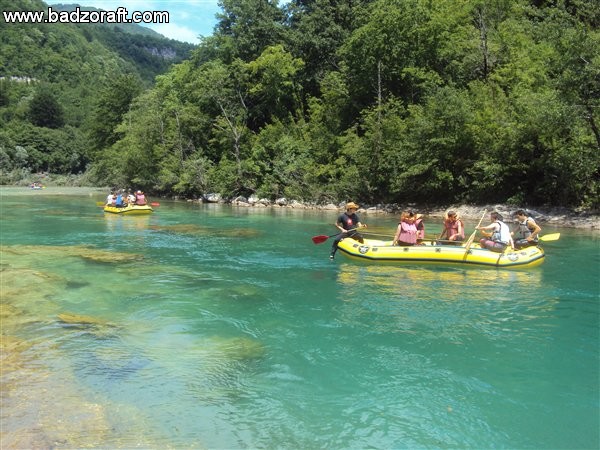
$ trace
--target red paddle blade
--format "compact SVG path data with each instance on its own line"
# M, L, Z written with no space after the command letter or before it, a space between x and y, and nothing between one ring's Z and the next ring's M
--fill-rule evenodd
M324 235L320 235L312 237L312 240L314 244L320 244L326 241L329 237L330 236Z
M153 202L149 204L152 205L150 206L156 207L160 206L160 203L156 202Z

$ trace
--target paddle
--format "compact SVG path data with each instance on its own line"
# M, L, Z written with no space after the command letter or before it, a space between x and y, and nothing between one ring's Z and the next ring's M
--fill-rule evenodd
M387 234L383 234L375 233L367 231L361 231L362 234L369 236L373 236L384 237L389 239L393 239L393 235Z
M553 234L544 235L539 237L539 240L542 241L546 242L547 241L555 241L560 239L560 233L551 233Z
M485 209L483 214L478 224L475 228L475 229L469 238L465 246L465 253L462 259L466 259L467 256L474 239L477 232L477 227L479 227L485 216L487 212L487 209Z
M337 236L340 232L337 233L332 235L326 236L328 235L320 235L312 237L312 240L314 244L319 244L323 243L329 239L329 238ZM357 230L357 227L353 229L347 230L348 232Z
M106 204L107 203L103 202L98 201L97 203L96 201L96 206L100 207L104 207ZM160 203L158 202L152 202L151 201L150 206L156 207L160 206Z

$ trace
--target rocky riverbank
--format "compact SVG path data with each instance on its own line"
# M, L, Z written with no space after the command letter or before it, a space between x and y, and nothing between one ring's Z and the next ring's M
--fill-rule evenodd
M451 210L457 211L462 218L468 220L479 220L484 210L490 211L496 211L503 215L507 221L512 222L514 212L519 209L523 209L540 224L546 224L563 227L596 230L600 230L600 214L596 211L583 211L561 207L537 207L527 208L504 204L470 205L455 204L442 207L438 206L430 206L409 203L405 204L393 204L361 205L358 213L367 215L384 214L397 215L403 210L412 210L422 214L427 218L442 219L446 211ZM209 194L201 199L189 201L213 203L229 203L234 206L256 208L274 208L313 209L337 211L343 211L345 203L336 204L330 203L321 205L282 198L272 201L255 197L237 197L231 200L223 199L219 194Z

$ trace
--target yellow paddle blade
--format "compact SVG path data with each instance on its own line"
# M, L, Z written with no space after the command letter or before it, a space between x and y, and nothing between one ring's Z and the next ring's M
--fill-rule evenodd
M551 233L553 234L549 234L541 236L539 238L540 241L554 241L559 240L560 236L560 233Z
M105 204L105 202L99 202L101 201L97 202L96 201L96 206L104 206Z

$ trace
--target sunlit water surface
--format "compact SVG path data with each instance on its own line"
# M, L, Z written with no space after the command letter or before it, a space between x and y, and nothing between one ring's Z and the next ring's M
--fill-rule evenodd
M331 263L328 258L331 240L316 246L310 237L334 232L335 212L252 209L163 201L152 216L124 217L104 214L96 204L104 194L83 189L54 196L51 189L38 193L16 188L1 188L2 349L1 448L340 448L599 448L599 234L561 228L561 240L545 244L547 260L540 268L517 271L473 268L365 265L339 257ZM396 218L362 216L372 229L393 233ZM428 223L429 231L438 232L438 224Z

